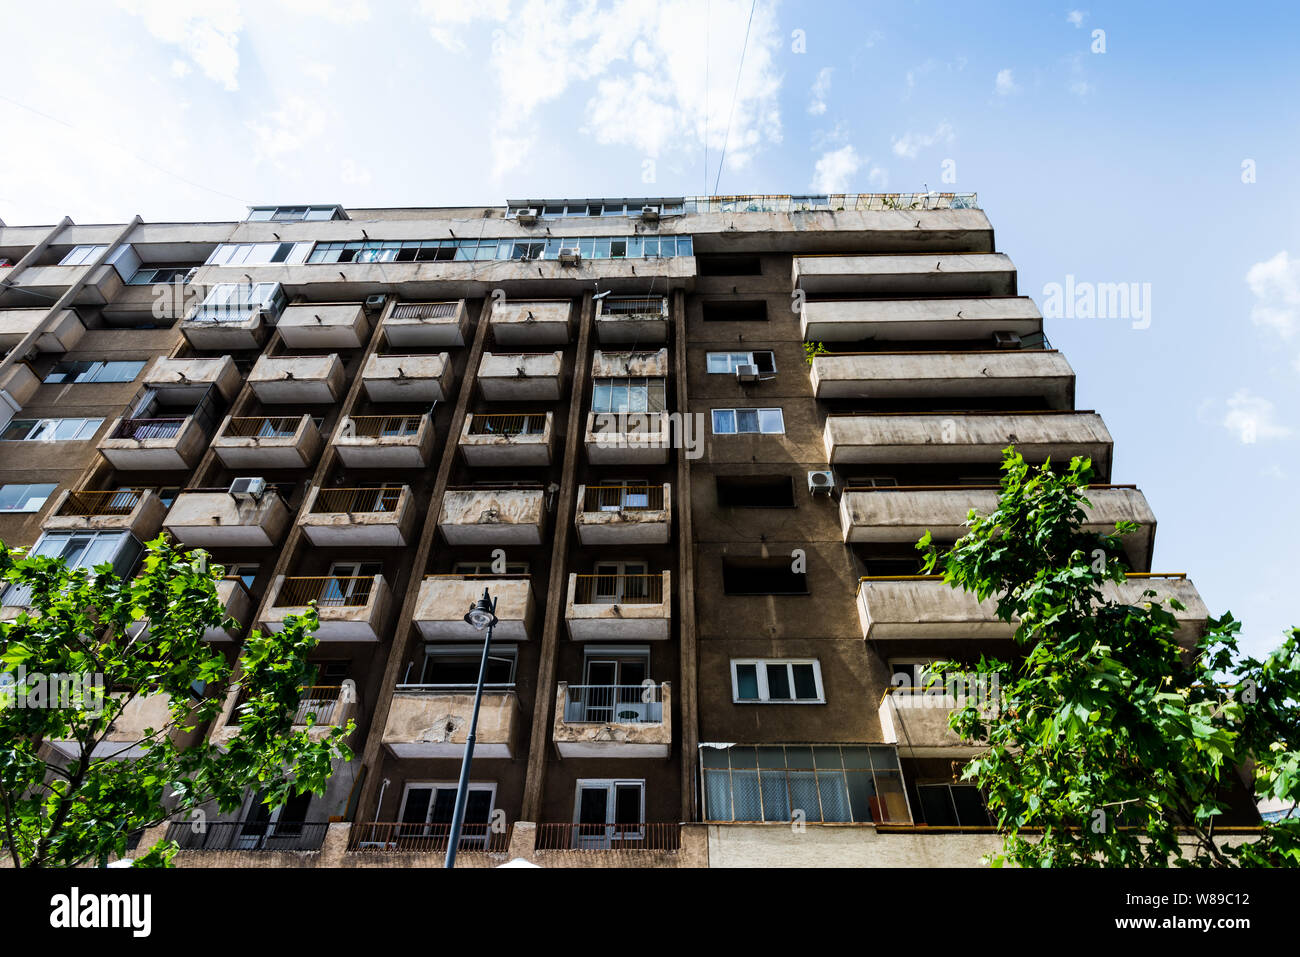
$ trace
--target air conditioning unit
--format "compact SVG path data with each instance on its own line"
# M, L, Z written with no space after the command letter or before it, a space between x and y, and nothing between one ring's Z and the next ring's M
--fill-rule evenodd
M1021 338L1018 334L1007 331L994 332L993 336L995 347L999 349L1017 349L1021 348Z
M364 307L367 312L377 312L382 310L386 304L387 300L387 296L383 294L375 294L366 297L364 301Z
M265 479L260 477L241 477L234 480L229 489L229 494L238 501L260 501L265 492L266 486Z
M814 495L829 495L835 488L835 480L833 471L809 471L807 475L809 492Z
M559 250L558 257L558 261L563 265L579 265L582 260L581 254L579 248L575 247L563 247Z
M536 223L539 217L539 211L535 208L524 208L517 211L515 218L522 224L531 225Z
M758 381L759 377L758 367L753 364L741 364L736 367L736 377L739 382L751 382Z
M641 210L641 217L643 221L657 221L660 219L661 209L659 206L651 205L644 205Z

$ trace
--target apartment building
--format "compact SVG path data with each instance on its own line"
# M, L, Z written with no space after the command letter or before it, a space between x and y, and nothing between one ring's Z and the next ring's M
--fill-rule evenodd
M1184 603L1182 641L1204 629L1207 609L1186 577L1151 569L1155 519L1139 488L1112 474L1112 440L1098 412L1075 409L1074 369L1046 340L1041 317L973 194L528 199L475 208L255 207L241 223L0 226L0 539L128 574L159 531L211 552L226 569L221 598L243 628L276 628L313 601L321 612L315 684L304 689L299 719L325 729L353 718L355 760L337 770L327 793L267 814L251 793L244 810L199 832L177 826L182 864L428 866L442 860L483 639L463 618L486 588L498 609L459 862L484 867L518 856L546 865L971 864L997 843L978 792L957 779L972 750L919 689L927 662L1015 654L1010 629L990 607L919 573L916 539L956 540L969 509L993 505L1002 448L1015 443L1030 462L1090 455L1097 471L1090 524L1138 523L1125 543L1133 599L1149 586ZM237 684L207 735L218 741L239 725ZM144 699L119 723L144 727L159 705ZM245 631L208 636L234 660ZM3 614L14 615L24 596L8 591Z

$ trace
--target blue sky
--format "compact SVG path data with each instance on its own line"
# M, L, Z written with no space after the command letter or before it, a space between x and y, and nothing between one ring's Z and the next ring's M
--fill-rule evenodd
M0 217L11 224L79 221L234 219L251 203L339 202L349 206L499 203L510 197L679 194L824 191L976 190L1019 274L1021 291L1040 300L1050 282L1133 283L1150 290L1150 318L1060 318L1047 331L1078 372L1078 406L1102 412L1116 440L1114 481L1142 485L1159 519L1155 570L1189 572L1213 612L1229 609L1246 622L1247 647L1262 652L1300 615L1292 582L1300 561L1298 381L1300 377L1300 224L1297 218L1297 7L1276 1L1230 11L1209 3L754 3L743 0L583 3L558 0L258 0L119 0L23 6L6 12L6 83L0 90Z

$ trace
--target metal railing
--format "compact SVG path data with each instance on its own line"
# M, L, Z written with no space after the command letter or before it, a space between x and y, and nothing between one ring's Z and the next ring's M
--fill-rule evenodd
M653 682L642 685L569 685L566 689L563 720L567 723L630 724L663 724L661 686Z
M658 604L663 602L663 573L644 574L576 574L575 600L576 604Z
M294 714L293 725L299 726L307 725L309 716L316 725L331 724L338 701L342 690L342 686L305 686L300 689L300 699ZM242 687L227 724L233 726L240 726L240 707L247 702L247 692Z
M500 435L507 436L530 435L544 435L546 429L547 413L503 414L471 414L468 435Z
M583 510L587 512L614 511L663 510L665 498L663 485L587 485L584 492Z
M592 417L591 430L596 435L622 434L656 436L666 432L665 413L661 411L619 412L593 412L589 413Z
M536 826L535 850L568 850L589 851L628 850L674 852L680 850L680 823L653 823L639 822L623 824L563 824L543 823Z
M302 424L302 416L286 416L284 417L232 417L222 433L223 437L240 438L256 437L263 438L293 438Z
M142 418L123 418L118 427L110 436L114 439L125 439L144 440L173 438L177 436L190 416Z
M661 318L667 315L667 300L662 297L638 298L629 297L625 298L611 298L602 301L600 317L615 317L624 318L650 316L656 318Z
M348 853L417 852L441 853L446 851L449 842L451 825L444 823L373 823L352 823L349 834ZM490 824L465 822L457 846L457 854L477 852L505 854L509 846L512 828L496 829Z
M390 319L425 319L454 317L459 307L459 301L447 301L445 302L417 302L399 303L394 306Z
M347 419L341 433L341 437L393 438L415 436L419 431L422 424L426 419L426 415L401 415L399 416L352 416Z
M312 513L387 513L396 511L405 487L386 487L384 488L342 488L320 489L311 509Z
M727 196L687 197L684 204L685 213L769 212L788 212L808 210L853 211L911 209L979 209L978 196L974 193L954 193L926 192L912 193L827 194L805 196L748 194Z
M196 851L318 851L322 845L329 822L283 822L251 821L196 823L183 821L172 823L167 830L167 839L175 841L181 850Z
M314 601L318 606L339 607L363 607L370 602L376 576L316 576L312 577L291 577L285 578L273 606L280 608L305 606Z
M107 491L83 490L70 492L58 511L58 515L75 516L129 516L139 504L145 494L154 490L150 489L120 489Z

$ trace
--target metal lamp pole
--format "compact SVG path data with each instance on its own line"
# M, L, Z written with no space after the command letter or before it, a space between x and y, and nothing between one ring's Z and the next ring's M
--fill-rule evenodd
M496 599L491 598L486 587L483 596L473 605L463 619L479 631L486 630L472 713L458 785L445 862L445 869L454 868L457 850L466 811L471 767L476 740L476 731L488 664L493 629L498 620L495 615Z

